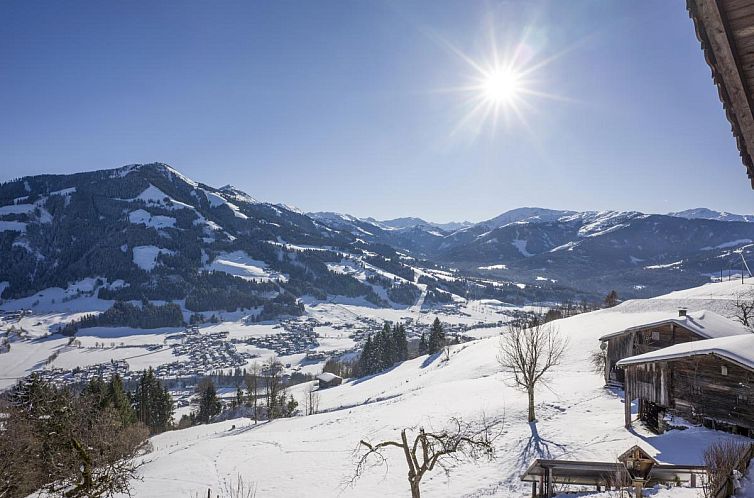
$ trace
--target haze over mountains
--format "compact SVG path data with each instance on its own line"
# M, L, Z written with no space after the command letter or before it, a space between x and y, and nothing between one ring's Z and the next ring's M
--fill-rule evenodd
M332 296L359 298L380 306L408 305L426 291L429 302L441 302L468 295L520 302L585 298L597 300L614 287L624 296L649 296L710 281L710 276L739 271L754 242L754 218L701 208L663 215L628 211L580 212L529 207L512 210L484 222L435 223L409 217L382 221L329 212L303 213L284 204L260 202L234 186L215 188L193 181L167 165L156 163L67 175L43 175L17 179L0 185L0 286L4 299L28 296L49 287L63 287L85 278L101 279L100 294L111 299L184 300L188 309L210 310L220 302L227 307L264 307L271 316L295 305L295 297L312 296L322 300ZM377 272L368 277L356 271L367 266Z

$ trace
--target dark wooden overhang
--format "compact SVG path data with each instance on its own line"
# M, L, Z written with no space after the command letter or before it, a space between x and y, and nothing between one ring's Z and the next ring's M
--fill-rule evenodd
M746 168L753 189L754 187L754 164L751 157L754 152L754 118L752 102L752 96L754 89L754 0L687 0L687 8L692 19L707 62L711 69L713 80L717 87L727 118L731 125L743 163Z

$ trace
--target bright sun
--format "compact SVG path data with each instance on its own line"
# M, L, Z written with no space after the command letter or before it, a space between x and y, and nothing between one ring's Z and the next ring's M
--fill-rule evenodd
M512 70L506 69L496 69L485 74L481 87L485 99L489 102L496 105L512 103L520 95L522 88L520 76Z

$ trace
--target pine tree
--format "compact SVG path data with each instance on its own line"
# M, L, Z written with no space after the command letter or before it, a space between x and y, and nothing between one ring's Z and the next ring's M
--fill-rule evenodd
M418 348L418 352L419 356L427 354L429 349L426 337L424 333L422 333L420 339Z
M156 377L151 366L148 370L144 371L138 383L132 399L137 418L149 428L152 434L163 432L168 429L172 421L173 407L173 403L172 398L168 391Z
M402 362L408 360L408 340L407 342L405 327L401 324L397 324L393 326L392 335L392 340L396 353L395 361Z
M372 340L372 335L368 336L363 348L361 355L359 359L359 368L362 375L370 375L373 371L373 362L374 348Z
M111 406L118 414L123 425L126 426L136 422L136 414L131 404L131 402L124 388L121 377L117 374L112 376L107 388L105 401L107 405Z
M428 344L428 353L431 355L439 352L445 347L446 341L444 330L439 318L435 318L431 328L430 336Z
M610 308L615 306L618 304L618 300L619 300L617 292L615 290L611 290L606 297L604 301L606 307Z
M377 342L379 345L379 366L378 371L384 370L389 368L394 364L396 355L391 332L390 325L386 322L377 337Z
M199 406L197 416L197 421L200 423L209 423L212 417L220 413L222 406L217 394L215 386L211 379L207 378L201 382L197 388L197 391L199 395Z

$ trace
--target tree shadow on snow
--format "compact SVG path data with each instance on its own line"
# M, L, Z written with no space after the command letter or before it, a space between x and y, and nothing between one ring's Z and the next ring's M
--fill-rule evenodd
M439 358L442 353L443 352L439 352L428 356L422 363L420 367L425 368L432 364L437 358Z
M519 457L519 466L527 466L535 459L540 458L544 458L548 459L552 458L552 453L551 448L555 449L564 450L566 446L544 438L539 434L536 422L529 422L531 435L523 448Z
M357 385L370 380L381 376L397 368L400 364L399 363L377 373L362 377L356 379L350 382L351 385Z

